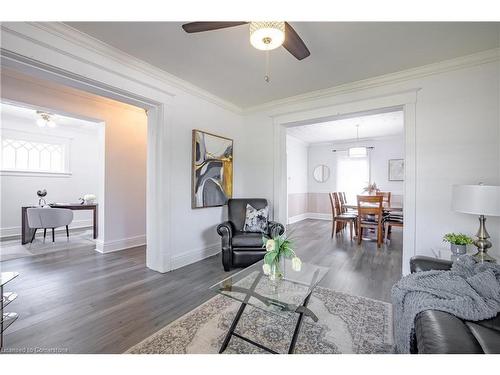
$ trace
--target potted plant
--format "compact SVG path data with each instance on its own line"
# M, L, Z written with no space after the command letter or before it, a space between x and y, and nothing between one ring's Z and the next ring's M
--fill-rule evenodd
M466 253L466 246L473 243L473 239L470 237L462 233L448 233L443 236L443 241L450 243L450 249L453 254L458 255L462 255Z
M295 271L300 271L302 264L300 258L298 258L292 248L293 246L292 241L284 235L279 235L272 238L263 237L264 246L267 252L264 258L263 273L268 275L271 281L277 281L283 277L284 263L284 258L292 258L292 269Z
M363 192L367 192L370 195L376 194L379 190L375 182L371 183L367 183L369 184L364 188L363 187Z

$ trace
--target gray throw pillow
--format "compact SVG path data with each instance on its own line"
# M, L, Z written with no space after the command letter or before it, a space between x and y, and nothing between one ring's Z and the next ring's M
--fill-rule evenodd
M267 233L268 225L268 208L267 206L261 209L257 209L253 207L249 204L247 204L246 209L246 214L245 223L242 231L249 232Z

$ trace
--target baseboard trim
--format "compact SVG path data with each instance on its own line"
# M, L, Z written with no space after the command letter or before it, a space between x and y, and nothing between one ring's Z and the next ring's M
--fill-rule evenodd
M327 220L330 221L332 220L332 216L331 214L319 213L309 213L307 214L309 219Z
M109 241L96 240L96 251L103 253L109 253L139 246L142 246L146 244L146 235L138 235L140 236L135 236L127 238L117 240Z
M331 214L319 213L303 213L305 214L296 215L288 219L288 224L293 224L307 219L311 219L324 220L330 221L332 220L332 216Z
M288 224L294 224L294 223L302 221L308 218L308 213L303 213L305 214L301 214L293 216L288 218Z
M177 269L196 262L214 255L218 254L221 250L221 246L220 242L198 249L191 250L187 252L172 257L172 269Z
M21 236L21 226L17 226L15 227L10 227L0 228L0 238L8 237ZM92 220L79 220L77 221L73 221L69 227L70 231L73 229L81 229L91 227L93 226ZM55 232L65 231L65 227L55 228Z

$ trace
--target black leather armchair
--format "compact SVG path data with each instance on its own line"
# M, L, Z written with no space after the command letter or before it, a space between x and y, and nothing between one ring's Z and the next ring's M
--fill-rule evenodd
M467 354L496 353L500 353L500 314L491 319L473 322L460 319L453 315L445 312L433 310L427 310L418 314L415 319L415 335L412 341L412 345L411 352L422 354L444 354L448 353ZM422 256L415 256L410 261L410 268L412 273L422 271L433 270L449 270L453 262Z
M217 231L222 238L222 262L225 271L229 271L231 268L248 266L262 259L267 251L263 247L262 238L264 234L268 236L279 235L283 234L285 229L283 225L269 220L267 233L242 232L245 221L247 203L257 209L263 208L268 205L267 199L228 199L228 221L218 224Z

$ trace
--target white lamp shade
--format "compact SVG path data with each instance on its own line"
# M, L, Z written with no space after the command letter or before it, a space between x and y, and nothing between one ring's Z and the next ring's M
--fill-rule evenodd
M454 211L463 213L490 216L500 216L500 186L482 185L454 185L452 189L452 207Z

